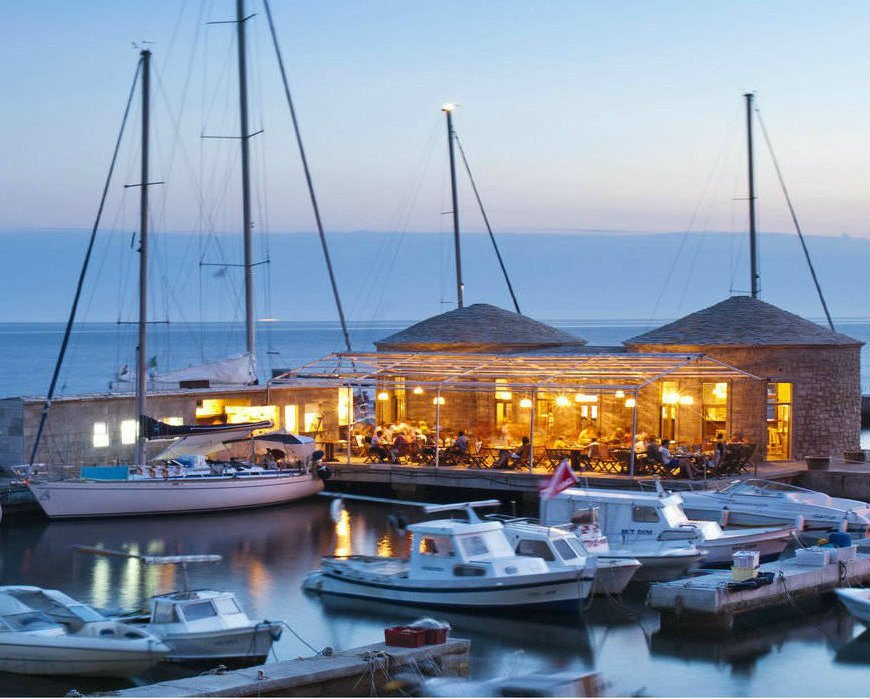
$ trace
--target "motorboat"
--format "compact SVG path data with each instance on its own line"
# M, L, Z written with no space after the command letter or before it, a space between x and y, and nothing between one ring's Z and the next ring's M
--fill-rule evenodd
M734 480L718 490L682 492L683 506L687 516L693 519L717 521L727 526L752 526L790 525L806 531L826 532L832 530L846 531L858 539L867 536L870 525L870 504L857 500L831 497L823 493L780 482L760 479Z
M148 610L144 613L134 613L116 617L120 621L138 624L169 647L165 661L181 663L218 662L235 665L252 665L264 663L273 643L280 639L285 624L280 621L254 621L247 616L232 593L212 590L192 590L190 586L187 568L191 563L215 563L222 560L222 556L213 554L165 556L139 555L122 551L78 546L76 551L98 555L138 559L147 565L179 565L183 571L184 588L179 591L157 595L151 598Z
M835 590L837 597L850 614L870 629L870 589L858 588L841 588Z
M298 437L310 442L310 454L305 461L291 468L270 468L239 461L206 461L204 457L224 450L229 445L242 438L254 439L253 432L272 426L270 421L228 426L167 425L151 419L146 424L150 439L175 439L146 466L82 467L81 477L64 480L28 480L28 486L47 516L53 519L174 514L232 510L272 505L309 497L321 491L324 485L316 470L317 454L309 437Z
M503 518L504 532L517 555L539 557L546 561L551 570L570 568L583 568L588 556L596 556L596 570L592 591L592 595L609 595L620 594L627 586L635 574L641 567L640 561L630 557L610 556L604 539L604 550L597 541L597 548L595 552L590 551L572 527L544 526L524 518Z
M415 687L420 696L430 697L600 697L604 695L604 684L599 674L592 672L582 673L542 671L530 673L502 676L484 680L452 677L437 677L422 679L419 675L409 678L407 683Z
M717 522L690 520L683 509L681 495L660 490L655 493L614 489L569 488L552 498L542 499L541 518L544 524L569 524L575 511L596 507L599 511L602 531L609 540L625 548L640 560L642 555L650 553L657 556L670 549L683 549L689 544L703 551L701 561L704 565L731 565L733 552L745 550L757 550L762 561L775 560L793 539L796 531L793 526L760 527L729 531L724 531Z
M410 559L356 555L323 557L320 568L307 576L303 586L308 591L328 595L340 595L389 601L394 603L446 608L465 608L515 610L562 608L577 612L580 601L587 599L591 593L596 563L595 556L583 556L584 565L552 569L541 557L516 555L501 522L479 518L474 508L500 506L499 500L491 500L447 505L427 505L422 510L428 514L458 511L465 512L465 519L453 518L420 522L407 526L412 537Z
M47 590L30 586L2 586L0 590L0 671L19 674L124 677L134 676L152 667L169 653L169 648L155 636L140 628L108 619L93 609L56 590Z

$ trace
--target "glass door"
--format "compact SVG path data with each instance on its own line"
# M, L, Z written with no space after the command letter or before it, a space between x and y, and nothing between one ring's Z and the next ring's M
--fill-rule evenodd
M791 430L792 404L792 384L783 382L767 384L767 406L766 411L767 433L767 460L774 461L789 460L791 456Z

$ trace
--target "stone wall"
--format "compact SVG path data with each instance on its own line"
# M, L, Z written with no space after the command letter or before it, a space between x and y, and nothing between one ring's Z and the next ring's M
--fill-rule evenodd
M84 465L129 463L134 459L135 444L121 444L121 422L135 418L135 399L131 396L94 395L58 399L52 405L36 457L37 463ZM185 424L196 424L196 403L204 398L235 401L253 406L264 405L277 405L279 409L277 429L285 427L285 405L300 405L300 422L306 405L315 405L321 417L315 437L320 441L332 441L338 438L338 388L303 388L291 387L269 388L263 386L226 392L204 391L148 396L147 413L157 419L180 416ZM24 463L28 460L39 422L42 406L42 401L15 399L0 400L0 466L12 466ZM109 446L95 448L93 429L96 422L106 422L109 441ZM148 443L147 454L151 457L166 447L167 441ZM297 432L303 432L301 423Z
M700 352L771 382L790 382L792 386L792 459L801 459L807 455L842 455L843 451L858 448L860 439L860 346L807 346L751 347L632 345L631 351ZM757 441L765 447L767 438L765 409L766 389L763 382L735 381L730 392L729 407L730 432L742 431L750 441Z

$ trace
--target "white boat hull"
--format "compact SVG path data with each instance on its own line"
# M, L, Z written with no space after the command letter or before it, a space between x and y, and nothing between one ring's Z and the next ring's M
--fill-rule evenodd
M702 561L703 565L714 566L732 565L733 554L738 551L758 551L762 561L775 560L794 539L795 530L791 528L783 529L748 529L723 532L720 538L708 539L699 544L707 552Z
M282 624L274 622L264 622L246 628L224 629L198 633L181 633L160 635L161 640L170 647L170 653L165 659L170 662L189 663L208 661L241 662L253 664L265 660L274 642L281 637ZM151 625L145 625L148 631L155 633Z
M573 569L569 571L520 576L507 580L500 578L479 578L472 582L467 579L458 579L445 584L445 580L415 581L406 579L393 583L344 577L322 570L311 573L305 580L304 588L312 592L375 599L394 603L446 608L511 609L565 608L577 611L580 601L589 597L593 582L593 574Z
M121 641L114 643L98 638L93 639L81 638L76 635L49 637L19 633L0 633L0 671L18 674L41 675L65 675L107 677L129 677L142 673L164 658L167 650L165 645L151 641Z
M74 480L51 482L31 482L28 486L49 518L105 517L174 514L240 509L272 505L304 498L318 493L323 487L322 481L313 474L289 475L257 476L120 480L116 481Z
M620 594L633 579L635 575L641 568L641 564L637 560L603 556L597 556L597 564L592 591L592 595L611 595Z
M851 615L870 628L870 590L866 589L837 589L835 591L840 601Z

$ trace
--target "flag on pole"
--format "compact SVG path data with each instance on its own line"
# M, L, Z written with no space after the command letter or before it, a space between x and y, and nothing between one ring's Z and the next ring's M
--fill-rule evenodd
M540 496L543 498L550 498L555 496L564 490L571 487L577 483L578 479L573 472L567 458L562 460L547 484L540 489Z

